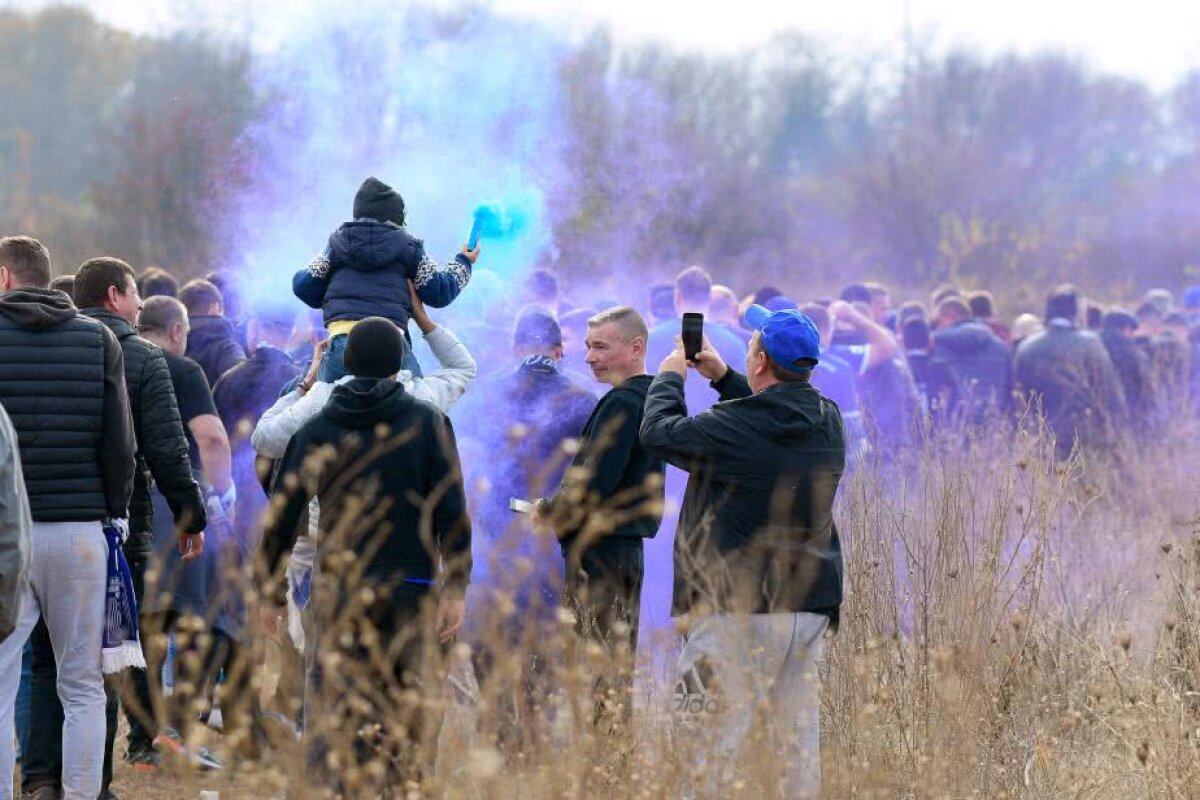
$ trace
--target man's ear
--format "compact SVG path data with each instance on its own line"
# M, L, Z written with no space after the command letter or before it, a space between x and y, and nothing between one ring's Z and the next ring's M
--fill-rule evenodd
M754 353L754 374L757 375L763 374L766 370L766 353L761 348Z
M0 291L6 292L11 289L12 274L10 269L4 265L0 265Z

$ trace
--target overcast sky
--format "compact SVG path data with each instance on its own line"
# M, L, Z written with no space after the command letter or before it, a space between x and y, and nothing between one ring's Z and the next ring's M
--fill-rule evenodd
M991 53L1012 49L1023 52L1054 47L1074 52L1099 69L1138 77L1158 88L1166 88L1189 69L1200 68L1200 3L1187 0L1144 0L1106 3L1080 0L856 0L727 0L720 2L685 0L493 0L488 4L502 12L532 15L573 29L602 20L627 37L664 39L688 47L723 50L750 46L777 31L791 28L823 38L844 53L862 49L895 54L900 50L906 30L940 48L957 44L975 45ZM292 20L337 8L326 0L82 0L106 21L144 32L191 17L201 9L232 28L250 8L260 34L265 25L281 33ZM46 0L0 0L0 7L36 8L46 4ZM424 0L449 6L451 0Z

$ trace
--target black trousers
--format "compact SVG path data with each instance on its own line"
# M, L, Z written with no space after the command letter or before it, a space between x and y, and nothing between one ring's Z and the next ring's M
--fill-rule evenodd
M309 608L314 650L307 666L304 715L308 789L315 792L298 796L370 797L431 773L443 711L439 698L445 679L446 647L437 641L430 618L432 597L422 590L413 592L404 587L391 592L382 589L365 609L346 595L333 600L315 590ZM329 769L329 753L338 753L344 766L348 762L364 768L370 761L385 764L377 781L363 769ZM324 669L332 655L338 663L337 670Z
M577 633L582 640L600 643L610 655L610 668L601 670L594 680L595 722L628 723L632 704L632 675L637 646L640 617L640 597L644 575L644 551L642 538L613 538L602 540L586 550L579 551L568 545L563 545L566 564L565 603L575 612ZM616 689L621 707L621 713L613 717L607 710L610 689Z

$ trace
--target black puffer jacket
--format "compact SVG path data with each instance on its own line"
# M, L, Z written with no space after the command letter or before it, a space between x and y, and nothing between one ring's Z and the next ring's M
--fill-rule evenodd
M136 446L124 374L124 359L117 338L103 325L80 315L65 293L48 289L22 288L0 295L0 402L7 409L18 435L22 464L34 522L99 521L106 516L127 517L134 479Z
M129 517L130 536L124 547L127 556L148 557L152 550L153 505L150 493L151 479L170 505L176 524L189 533L202 532L206 524L206 511L200 489L192 474L187 442L165 358L159 348L139 335L126 320L104 309L82 309L81 313L106 325L119 340L124 356L124 371L138 449L134 488Z
M689 473L674 544L674 585L672 613L759 613L808 612L828 614L835 623L842 599L843 561L832 509L845 461L845 439L840 409L808 383L780 383L752 395L746 378L731 369L714 385L722 399L709 411L694 417L687 416L681 376L670 372L660 374L649 388L640 439L646 449Z

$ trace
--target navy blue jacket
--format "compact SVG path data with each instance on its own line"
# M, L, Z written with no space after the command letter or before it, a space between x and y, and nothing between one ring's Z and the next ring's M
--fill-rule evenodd
M449 305L471 278L471 264L462 253L444 267L439 267L425 252L423 243L400 226L361 218L344 224L331 235L325 248L308 266L293 276L293 292L309 307L322 309L324 324L342 320L361 320L374 315L390 319L404 330L412 313L407 280L414 280L421 301L437 309Z
M479 548L473 561L475 572L471 581L479 583L491 577L501 582L518 573L514 567L519 557L526 557L538 564L538 570L516 589L520 607L531 591L556 588L561 593L561 559L556 549L543 554L538 542L521 527L525 520L508 509L509 498L529 499L543 497L558 488L569 459L562 443L580 436L598 399L574 384L552 359L531 355L514 370L475 385L452 412L459 428L478 440L488 457L468 466L468 485L474 485L474 478L490 477L491 490L477 497L477 511L473 515ZM513 426L523 426L524 436L513 436Z
M235 530L241 542L248 542L268 502L255 471L255 455L249 437L262 415L278 398L283 387L304 371L282 351L267 345L260 345L249 358L226 372L213 388L213 400L231 443L233 479L237 489L236 512L234 516Z
M932 336L934 353L948 365L958 381L961 405L968 421L975 423L982 423L990 408L1005 410L1010 406L1012 388L1011 373L1011 358L1008 347L988 326L976 320L962 320L947 328L935 331Z
M185 355L200 365L204 372L210 386L214 386L223 374L245 360L246 355L242 345L238 343L235 324L227 318L215 316L195 316L190 318L191 329L188 335L186 351Z

